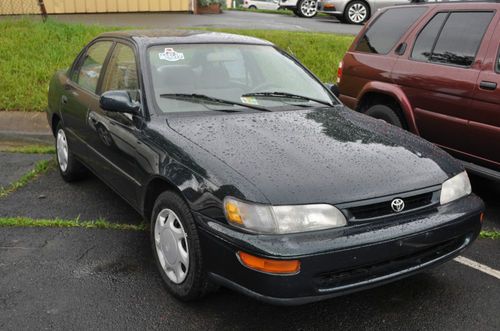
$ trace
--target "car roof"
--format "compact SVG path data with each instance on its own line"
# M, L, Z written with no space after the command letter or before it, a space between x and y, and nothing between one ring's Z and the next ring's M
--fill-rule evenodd
M476 10L487 9L500 9L500 1L494 1L456 1L434 2L422 2L416 3L409 5L403 5L406 7L413 6L418 7L422 6L432 8L440 8L452 10L453 9L472 9ZM386 8L402 8L401 4L400 6L396 6L388 7Z
M199 30L184 30L163 29L159 30L127 30L102 33L98 38L106 38L104 37L131 39L146 45L150 44L154 44L199 43L227 43L261 45L273 45L271 42L257 38L233 34Z

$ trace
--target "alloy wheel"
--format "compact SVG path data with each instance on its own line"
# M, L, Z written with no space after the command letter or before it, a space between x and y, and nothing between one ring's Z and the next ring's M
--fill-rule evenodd
M361 3L355 3L349 8L348 12L348 16L351 21L358 24L364 22L367 17L368 11L366 7L366 6Z
M154 237L157 256L162 268L167 276L173 283L178 284L182 283L186 278L189 268L189 251L187 237L185 230L177 215L170 209L162 209L158 215L156 220L154 232Z
M300 8L301 14L305 17L312 17L316 15L317 11L317 4L316 0L305 0L301 3Z

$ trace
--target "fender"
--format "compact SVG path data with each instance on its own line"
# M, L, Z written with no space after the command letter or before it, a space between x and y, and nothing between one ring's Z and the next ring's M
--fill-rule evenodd
M357 97L358 103L368 93L373 92L387 95L393 97L397 101L401 108L407 122L409 131L419 136L419 132L413 111L413 108L406 95L399 86L389 83L382 82L378 81L371 81L366 84L360 92Z

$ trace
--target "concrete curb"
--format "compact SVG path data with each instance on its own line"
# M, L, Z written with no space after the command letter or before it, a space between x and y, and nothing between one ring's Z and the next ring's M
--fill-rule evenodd
M53 143L53 136L52 134L44 112L33 112L11 111L0 111L0 140L5 141L17 141L29 143Z

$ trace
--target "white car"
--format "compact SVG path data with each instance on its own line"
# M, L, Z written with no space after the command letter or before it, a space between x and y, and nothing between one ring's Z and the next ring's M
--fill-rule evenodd
M279 1L277 0L244 0L243 4L243 8L250 9L260 9L273 10L277 10L279 7Z

